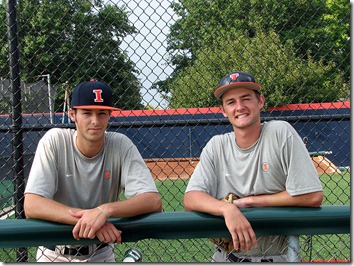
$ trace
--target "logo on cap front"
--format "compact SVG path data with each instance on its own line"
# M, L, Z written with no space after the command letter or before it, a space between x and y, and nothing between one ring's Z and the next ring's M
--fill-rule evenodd
M234 82L237 80L237 79L239 75L239 73L234 73L230 75L230 77L233 83Z
M95 94L94 102L104 102L103 98L102 97L102 89L95 89L94 91L93 89L94 96Z

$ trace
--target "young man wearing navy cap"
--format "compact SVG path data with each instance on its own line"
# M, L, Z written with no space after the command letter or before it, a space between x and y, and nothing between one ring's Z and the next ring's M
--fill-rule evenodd
M207 143L200 156L200 161L197 165L187 186L184 198L185 210L204 212L223 217L231 236L233 245L230 252L217 246L212 261L219 262L287 262L287 238L283 236L265 236L257 238L249 222L241 212L239 208L282 206L299 206L318 207L322 204L323 195L322 186L315 167L301 138L292 126L284 121L273 121L261 123L260 113L264 105L265 99L261 92L261 88L256 82L253 76L249 73L236 71L229 74L220 80L220 86L214 91L214 96L221 100L221 110L223 115L228 118L233 127L233 132L215 136ZM235 200L228 202L220 201L229 193L235 194Z
M77 129L52 128L39 141L25 191L24 209L27 218L39 219L62 223L75 225L72 232L75 239L88 238L92 239L97 237L103 244L81 245L69 245L41 246L37 248L37 262L115 262L114 243L121 244L121 233L107 218L129 217L152 212L159 212L163 209L161 199L151 174L137 148L129 138L119 133L106 131L110 117L111 111L120 109L113 107L113 98L112 91L108 85L102 82L94 81L90 81L81 83L73 89L71 100L70 117ZM118 201L119 195L124 189L126 200Z

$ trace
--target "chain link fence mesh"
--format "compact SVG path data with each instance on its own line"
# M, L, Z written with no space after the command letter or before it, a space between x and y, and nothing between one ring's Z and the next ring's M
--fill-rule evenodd
M234 70L250 71L263 86L269 108L262 115L262 120L281 119L289 121L303 138L318 170L325 192L323 205L350 205L350 40L349 36L350 4L346 1L283 1L163 0L139 1L23 0L4 2L0 8L2 33L0 59L1 82L0 91L0 213L1 219L23 218L23 191L38 141L48 129L58 126L73 127L67 115L70 102L69 95L73 87L81 81L92 79L106 81L115 91L115 104L124 111L113 113L109 129L126 134L137 145L153 175L162 198L164 211L183 211L183 194L191 174L198 161L201 150L211 136L232 130L217 109L218 104L211 94L222 76ZM125 250L133 246L142 250L144 262L209 262L215 248L208 239L146 240L115 246L116 260L121 261ZM304 261L334 261L350 259L350 235L331 235L300 236L301 256ZM36 248L30 247L21 249L0 249L0 262L35 261ZM14 60L15 50L19 53L19 66ZM15 23L11 25L11 16L15 16ZM19 77L13 74L18 67Z

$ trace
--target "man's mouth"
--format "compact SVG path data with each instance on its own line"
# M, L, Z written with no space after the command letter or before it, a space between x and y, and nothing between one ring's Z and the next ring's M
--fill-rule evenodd
M248 116L248 114L242 114L235 117L238 119L240 119Z

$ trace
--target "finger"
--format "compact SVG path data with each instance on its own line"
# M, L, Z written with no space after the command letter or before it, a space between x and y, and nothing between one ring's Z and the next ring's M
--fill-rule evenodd
M76 240L80 240L80 230L81 226L79 221L74 227L72 231L73 235Z
M109 234L110 239L110 243L119 242L120 244L121 240L121 231L118 230L112 223L108 222L107 225L107 231Z
M117 236L112 228L108 228L108 229L105 234L107 244L108 243L113 243L117 240Z
M89 233L90 231L90 227L86 226L88 225L82 224L80 228L79 236L82 238L88 238Z
M256 235L252 229L251 230L250 235L251 237L252 245L255 249L257 246L257 239Z
M118 230L118 233L116 241L117 244L121 244L122 242L122 231Z
M94 239L96 235L97 230L92 229L94 228L89 227L86 231L85 229L85 232L87 236L87 238Z
M96 235L97 238L102 242L106 242L105 239L104 234L99 231L98 231Z
M238 236L236 235L237 236L232 237L233 241L233 244L236 251L239 250L240 247L239 242Z
M102 241L106 243L114 243L114 242L116 238L114 237L113 236L113 240L111 235L110 232L107 231L102 233L103 239Z
M241 232L238 233L239 248L243 251L245 250L245 241L242 230Z
M251 239L248 232L246 232L246 234L244 236L244 242L246 251L250 251L251 249Z
M95 238L97 230L97 229L94 228L94 225L86 224L82 226L83 238L88 238L92 239Z

